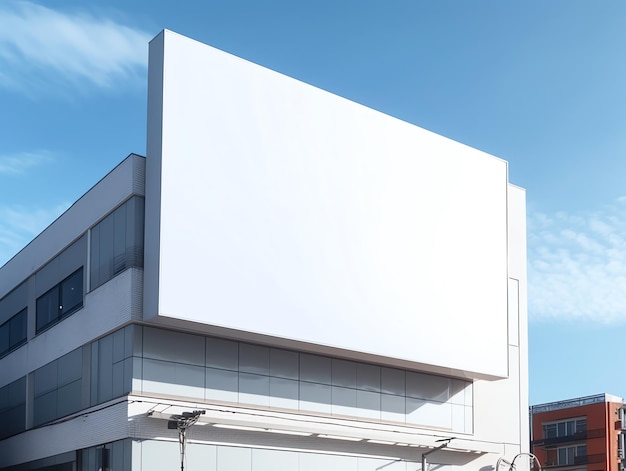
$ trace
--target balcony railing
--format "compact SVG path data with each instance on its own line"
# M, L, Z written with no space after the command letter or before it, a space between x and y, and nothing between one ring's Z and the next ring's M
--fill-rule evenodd
M607 459L605 454L593 454L591 455L580 456L574 457L574 462L568 463L559 463L556 461L552 461L546 460L543 467L548 468L567 467L576 465L591 464L604 463Z
M582 441L597 438L601 438L605 436L605 429L593 429L588 431L579 432L569 435L558 437L538 439L531 442L531 446L551 447L570 442Z

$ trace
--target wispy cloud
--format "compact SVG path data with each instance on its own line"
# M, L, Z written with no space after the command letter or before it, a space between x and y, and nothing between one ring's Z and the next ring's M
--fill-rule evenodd
M529 313L532 319L555 318L574 321L582 319L605 323L626 322L626 198L620 198L612 205L593 212L585 213L529 214L528 225Z
M31 169L50 162L54 159L53 154L47 151L39 151L37 152L24 152L6 155L0 155L0 175L17 175L22 174Z
M0 2L0 82L0 86L8 87L30 93L34 90L43 90L51 84L75 87L89 84L100 87L108 87L130 82L139 77L147 67L147 45L151 35L139 30L119 23L110 18L85 12L71 12L55 10L38 4L22 1Z
M68 202L48 208L30 208L22 206L0 206L0 267L4 264L43 230L70 206Z

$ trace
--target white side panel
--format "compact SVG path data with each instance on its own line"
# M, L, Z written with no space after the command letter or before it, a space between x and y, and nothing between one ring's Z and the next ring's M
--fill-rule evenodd
M496 381L475 381L474 386L474 437L479 440L506 444L504 455L509 461L520 451L528 451L529 444L528 395L527 298L526 263L526 224L525 191L509 184L508 197L508 229L510 290L509 295L509 373L508 378Z
M478 381L474 383L474 437L479 440L492 441L496 443L511 443L518 444L526 438L520 438L520 412L519 407L520 401L519 378L519 351L517 347L509 346L510 365L509 378L496 381Z
M519 281L510 277L508 284L508 301L509 323L508 321L509 329L508 334L509 344L512 345L519 346L519 301L520 303L519 294Z
M165 32L151 43L148 152L146 272L158 267L158 278L146 279L146 317L163 316L269 335L503 378L507 373L507 167L504 161L170 32ZM153 88L163 82L162 95ZM485 325L489 330L489 341L485 341Z
M528 373L528 325L527 302L527 249L526 226L526 192L522 189L509 184L508 198L509 216L509 276L518 280L518 310L519 370L519 388L520 440L521 452L529 452L529 442L526 438L530 436L529 426Z

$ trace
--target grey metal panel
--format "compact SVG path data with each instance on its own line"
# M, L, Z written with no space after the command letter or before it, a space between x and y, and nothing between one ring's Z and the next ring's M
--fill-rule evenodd
M129 325L124 328L124 358L128 358L133 356L133 352L134 334L137 326L133 325Z
M226 369L237 371L239 362L239 353L238 342L210 337L206 339L206 367L212 367Z
M91 352L92 350L90 345L86 345L81 348L82 352L82 371L81 375L82 391L81 395L82 399L81 408L88 408L91 404L91 393L92 389L91 382L92 381L91 374Z
M25 376L11 383L6 386L7 396L7 403L8 407L14 407L26 403L26 376Z
M238 398L239 378L238 372L234 371L211 368L206 368L205 374L206 376L206 385L205 398L209 400L212 399L233 402L237 402Z
M134 356L128 359L132 362L131 372L132 378L130 388L131 391L143 391L143 360L142 358Z
M449 386L450 382L449 378L413 372L406 372L406 395L410 397L432 400L443 402L449 399Z
M126 357L125 353L125 329L120 329L112 334L113 338L113 357L112 359L114 363L122 360Z
M298 381L284 378L270 377L270 407L298 409L299 405L299 385Z
M383 367L381 370L381 392L391 394L404 396L406 393L406 384L405 371L399 369Z
M124 440L120 440L112 443L111 446L111 470L130 471L129 468L124 466Z
M124 364L124 360L122 360L113 364L112 375L112 397L118 397L122 395L125 391L125 379Z
M90 250L90 290L96 289L98 287L102 284L100 272L101 265L100 262L100 251L101 243L100 224L90 230L90 241L91 245Z
M133 193L140 195L145 195L145 158L135 154L131 154L130 158L132 159L133 177L132 185Z
M245 373L239 373L239 402L246 404L254 404L266 406L270 405L269 397L270 393L269 376L260 375Z
M450 395L449 402L456 404L465 405L465 389L469 383L465 381L454 379L450 379Z
M91 344L90 361L90 405L94 405L98 403L98 393L99 371L99 342L96 341Z
M331 407L332 399L331 386L321 384L302 382L300 382L300 392L299 396L300 400L300 409L307 411L315 411L329 414L332 412Z
M381 419L381 394L377 392L357 390L357 415L360 417L364 417L376 419Z
M381 368L378 366L361 363L357 363L357 389L365 390L369 391L380 392L381 378Z
M14 383L9 383L9 384L5 386L0 388L0 411L10 407L9 391L9 387Z
M59 254L60 263L59 267L61 279L65 278L82 266L87 266L87 237L84 235Z
M113 395L113 338L111 334L99 340L98 377L98 390L97 401L102 402L111 399Z
M127 327L127 328L131 330L132 342L132 355L138 357L143 356L143 326L137 325L132 325Z
M239 348L239 371L242 372L259 374L264 375L269 375L269 367L270 363L269 348L264 346L253 345L245 343L240 343Z
M35 398L33 407L34 411L33 424L38 425L57 418L57 391L56 389L52 391Z
M300 380L330 385L332 383L331 362L330 358L315 355L300 353Z
M123 375L122 390L122 394L132 391L133 364L133 357L130 357L123 360Z
M2 324L26 307L28 302L28 282L26 281L18 286L0 301L0 324Z
M296 352L273 348L270 348L270 375L273 376L296 380L299 380L299 354Z
M57 367L58 363L54 361L34 371L34 393L36 397L57 388L58 383L57 382L58 374Z
M152 392L192 397L197 397L204 398L205 394L205 369L197 366L144 358L143 363L143 390Z
M195 365L201 366L205 366L205 338L201 336L148 327L144 327L143 342L143 354L144 358L149 358Z
M58 359L58 385L61 386L80 379L82 378L83 364L83 355L82 348L78 348Z
M332 414L349 415L353 416L356 415L357 399L357 390L350 388L346 388L334 386L332 388L332 409L331 407Z
M357 362L337 359L332 359L332 386L341 386L351 388L356 388L357 380Z
M59 257L55 257L40 270L35 275L35 296L38 297L63 280L60 274L60 262Z
M88 448L81 453L83 453L82 458L83 465L81 471L92 471L96 469L96 452L95 448Z
M59 388L57 395L57 417L62 417L76 411L80 410L82 402L82 383L80 379Z
M381 394L381 419L386 421L405 422L406 398L403 396L390 395L386 394Z
M0 410L0 439L25 430L25 422L26 408L25 404L5 410Z
M452 425L452 421L451 404L430 402L422 400L407 397L406 402L407 414L406 421L408 423L451 429Z

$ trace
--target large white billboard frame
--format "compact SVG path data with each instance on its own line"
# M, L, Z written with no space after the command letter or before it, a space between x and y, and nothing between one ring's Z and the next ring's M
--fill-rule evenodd
M507 164L502 160L166 30L150 43L146 205L145 318L182 320L362 353L476 375L507 376Z

